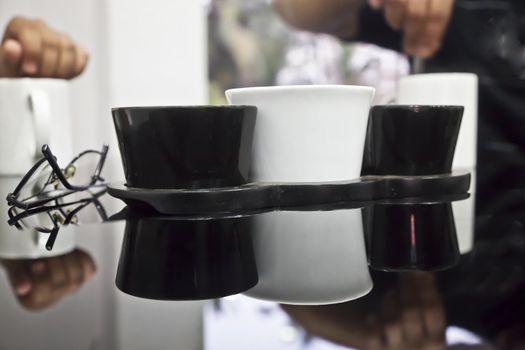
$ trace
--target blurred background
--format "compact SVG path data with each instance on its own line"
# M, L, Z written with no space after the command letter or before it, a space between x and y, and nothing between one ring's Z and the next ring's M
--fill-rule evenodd
M209 94L210 102L214 104L225 104L224 91L230 88L251 86L318 84L356 84L373 86L377 88L376 102L386 102L394 96L396 81L402 76L408 74L408 60L395 52L372 45L344 43L330 35L299 31L288 26L272 11L270 0L212 0L207 4L208 22Z

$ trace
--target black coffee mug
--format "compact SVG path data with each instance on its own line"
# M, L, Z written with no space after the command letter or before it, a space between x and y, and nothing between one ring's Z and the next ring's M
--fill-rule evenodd
M372 107L370 113L363 159L362 175L402 175L409 176L443 174L450 173L464 108L460 106L423 106L382 105Z
M164 219L135 219L127 221L124 239L116 277L116 285L121 291L134 296L162 300L198 300L216 298L244 292L257 284L258 278L252 242L251 231L252 219L249 217L239 218L204 220L176 220L168 218Z
M183 106L179 107L136 107L114 108L112 112L126 178L127 185L131 187L158 189L187 188L206 188L236 186L246 184L251 160L251 150L257 110L255 106Z
M376 204L371 207L363 209L365 234L367 239L367 250L370 267L377 270L390 271L406 271L413 270L436 271L445 269L455 266L459 261L460 255L451 202L443 203L403 204Z

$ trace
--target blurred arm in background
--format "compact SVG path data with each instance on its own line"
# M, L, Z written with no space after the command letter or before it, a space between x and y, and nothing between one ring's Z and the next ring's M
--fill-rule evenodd
M50 28L46 23L39 19L31 19L20 17L14 17L6 27L0 48L0 77L24 77L22 76L70 79L80 75L86 67L88 60L88 53L77 44L67 35Z
M387 291L382 299L381 307L374 313L359 307L359 302L354 301L334 305L310 306L282 305L284 311L310 334L344 346L366 350L440 350L445 348L445 338L446 322L442 300L436 287L434 274L426 272L408 272L400 274L398 287Z
M403 49L406 54L425 58L434 55L440 47L445 32L452 14L454 0L273 0L273 6L282 17L291 25L301 29L332 34L344 39L352 39L361 34L359 32L361 16L363 11L382 11L384 20L392 30L401 32L403 36Z
M273 0L272 4L275 9L287 23L297 28L309 31L326 33L338 36L344 38L350 38L355 36L358 30L359 14L367 1L363 0Z
M75 250L67 254L60 256L48 258L32 260L17 260L13 259L0 261L8 273L9 279L17 298L22 306L30 310L40 310L48 307L56 303L68 295L74 294L86 281L92 278L96 271L96 266L92 257L86 252L76 248Z

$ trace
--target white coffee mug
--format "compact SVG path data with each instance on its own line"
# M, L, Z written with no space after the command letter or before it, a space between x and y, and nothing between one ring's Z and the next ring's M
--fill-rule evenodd
M258 285L243 294L260 299L289 304L315 305L337 303L355 299L367 294L373 287L368 267L363 232L361 209L322 211L310 212L306 211L272 212L259 215L254 218L253 242L259 279Z
M73 230L61 229L58 235L51 251L48 251L45 247L49 234L41 233L29 228L23 231L18 230L17 228L8 224L7 204L5 200L0 200L0 259L33 259L61 255L69 252L73 250L75 246L75 238ZM6 177L0 176L0 193L4 194L12 191L20 181L20 177Z
M239 105L255 105L258 109L254 138L251 174L251 180L261 182L322 182L352 180L360 176L369 109L374 95L374 89L370 87L330 85L312 85L310 86L288 86L241 88L226 91L226 96L230 104Z
M478 102L478 79L477 75L469 73L435 73L431 74L426 74L410 75L400 79L398 88L397 103L404 104L447 105L459 105L464 106L464 112L456 148L452 169L455 170L465 170L470 171L476 168L477 144Z
M36 160L42 157L40 150L43 144L50 144L53 151L59 158L70 158L72 154L71 149L72 143L69 98L69 85L67 81L58 79L46 79L26 78L4 79L0 80L0 176L24 175ZM71 159L63 159L65 163Z
M475 239L475 205L476 197L475 188L471 187L470 197L464 200L452 202L452 208L454 217L459 249L461 254L466 254L472 251ZM475 170L471 172L471 183L476 183L476 172Z

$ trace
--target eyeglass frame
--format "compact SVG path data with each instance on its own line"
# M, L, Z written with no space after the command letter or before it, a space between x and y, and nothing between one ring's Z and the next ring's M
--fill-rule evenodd
M46 243L46 250L52 250L53 246L58 234L60 227L66 225L70 224L77 213L89 205L93 203L102 220L107 222L108 218L106 211L98 199L108 191L105 187L104 189L96 193L90 193L91 197L89 198L84 198L73 202L59 203L55 200L56 205L50 206L42 206L35 208L29 209L15 215L13 212L18 207L13 206L9 208L8 213L9 217L8 224L15 227L20 230L25 229L20 225L19 221L31 216L43 213L48 214L53 224L53 228L48 229L34 228L38 232L50 234ZM59 210L64 217L64 222L61 223L51 215L51 211L55 210ZM80 204L77 207L68 213L64 213L62 209L76 204Z
M9 206L13 206L21 209L26 210L41 206L52 201L78 191L83 191L95 186L97 181L105 181L100 175L110 146L104 144L101 151L91 150L84 151L77 155L73 160L69 162L66 168L74 163L80 158L86 154L91 153L96 153L100 155L99 161L92 176L90 183L84 186L76 186L71 184L67 179L57 162L56 158L47 144L44 144L41 149L44 157L38 160L24 176L16 187L14 191L8 194L6 198ZM17 199L22 189L39 168L46 160L52 169L50 179L54 175L68 191L64 191L60 194L29 203L25 203ZM104 186L105 184L100 184Z

